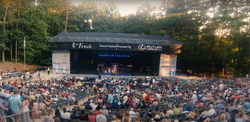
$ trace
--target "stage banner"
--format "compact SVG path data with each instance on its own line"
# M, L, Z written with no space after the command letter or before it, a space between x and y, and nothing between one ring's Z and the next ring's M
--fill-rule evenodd
M70 52L67 50L60 51L58 50L54 50L52 53L52 67L53 73L58 74L70 74Z
M94 42L58 42L53 42L55 43L51 43L51 49L54 50L90 50L102 50L119 51L132 51L149 52L160 52L169 51L171 50L170 47L168 47L160 45L139 44L135 44L119 43L110 43L98 42L100 43Z
M177 55L173 55L161 54L160 57L160 65L159 72L159 76L171 76L176 74L176 69Z
M170 65L169 69L170 73L169 75L176 75L176 67L177 59L177 55L170 55Z

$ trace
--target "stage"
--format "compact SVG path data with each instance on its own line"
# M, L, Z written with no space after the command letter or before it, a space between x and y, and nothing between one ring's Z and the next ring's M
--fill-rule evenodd
M161 78L169 80L173 82L176 80L178 80L178 82L181 86L182 85L186 84L188 80L197 80L204 79L204 77L193 76L181 75L183 74L172 76L163 77L159 76L151 76L139 75L135 76L123 75L109 75L105 74L107 75L101 75L101 79L105 79L109 78L107 79L116 78L124 78L128 79L137 78L154 78L158 79ZM53 74L53 72L50 76L52 77L46 76L47 77L53 81L55 81L56 78L58 78L66 76L83 77L88 77L97 78L97 80L99 76L95 74Z
M175 75L177 60L177 56L181 51L182 43L176 41L167 35L163 36L149 35L134 34L122 33L109 33L87 32L62 32L57 35L48 39L51 45L52 55L52 71L56 73L80 74L84 74L90 72L95 74L112 75L130 75L135 76L139 75L162 76Z

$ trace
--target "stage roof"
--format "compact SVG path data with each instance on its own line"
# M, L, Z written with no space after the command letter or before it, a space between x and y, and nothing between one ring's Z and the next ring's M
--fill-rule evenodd
M153 45L172 46L182 46L182 43L176 41L172 38L166 35L164 36L147 35L139 34L118 33L114 33L96 32L66 32L64 31L53 37L49 38L49 42L91 42L110 43L118 43L137 44L149 44Z

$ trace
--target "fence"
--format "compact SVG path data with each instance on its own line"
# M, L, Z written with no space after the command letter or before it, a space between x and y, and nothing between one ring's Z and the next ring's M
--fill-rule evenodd
M30 116L33 111L27 111L29 112L24 112L20 114L14 114L5 116L0 119L0 122L15 122L15 120L20 120L20 122L31 122L31 120Z

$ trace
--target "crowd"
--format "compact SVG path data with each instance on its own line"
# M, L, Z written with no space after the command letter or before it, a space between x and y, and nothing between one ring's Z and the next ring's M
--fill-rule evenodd
M171 80L167 78L155 77L146 77L142 78L136 77L130 79L126 78L111 77L102 79L77 76L62 76L53 81L48 80L47 82L13 82L3 81L1 84L0 95L1 99L0 104L0 114L2 119L7 115L15 114L15 118L16 122L30 119L34 122L35 118L40 118L41 116L46 114L43 121L46 122L58 122L66 120L71 121L106 122L154 122L189 121L212 122L249 122L249 117L248 116L250 107L249 98L250 91L248 82L243 79L206 79L197 80L194 82L181 83L177 80ZM64 104L74 106L72 110L67 110ZM83 103L78 101L85 97L89 98ZM49 117L52 113L54 120L50 120Z
M174 81L170 81L166 79L147 78L143 79L138 78L138 79L129 80L115 79L111 79L110 82L103 81L107 89L101 92L98 92L98 87L93 87L95 92L94 96L89 99L85 106L85 111L90 110L88 115L98 115L101 113L106 116L107 119L111 121L117 121L128 122L132 121L136 122L143 121L158 121L169 122L174 120L177 121L186 121L225 122L229 121L244 122L250 121L248 116L250 107L249 96L250 89L247 81L243 82L246 79L214 79L210 80L206 79L198 80L192 84L188 83L187 86L181 86L178 84L178 80ZM117 110L117 112L111 112Z
M34 72L30 71L27 69L27 71L19 72L14 68L13 70L7 70L5 71L0 69L0 80L10 80L19 78L21 80L28 80L32 79Z

